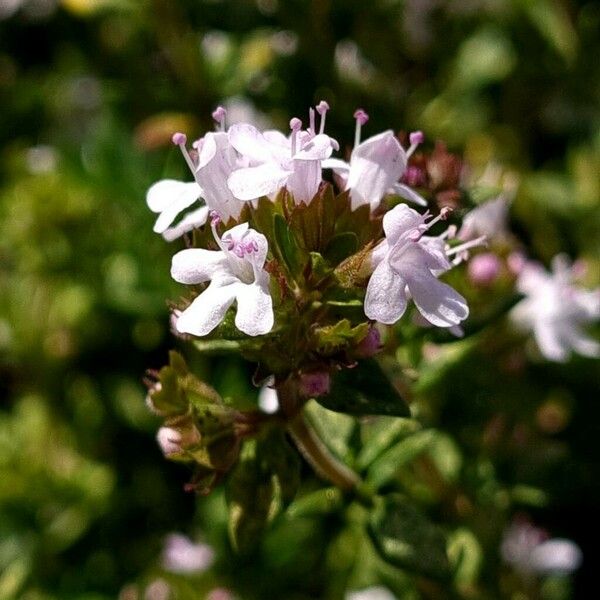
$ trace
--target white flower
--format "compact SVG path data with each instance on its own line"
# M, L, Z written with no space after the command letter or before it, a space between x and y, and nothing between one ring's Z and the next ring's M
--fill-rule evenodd
M292 132L289 138L275 131L260 132L250 124L240 124L232 126L229 131L229 139L232 146L249 162L250 166L235 170L228 179L228 185L233 194L241 200L253 200L263 196L270 196L285 186L292 195L297 204L309 202L317 192L322 179L322 161L330 157L333 150L340 148L334 139L321 132L317 134L314 130L314 125L306 131L301 131L301 121L295 118L290 121Z
M216 241L222 250L216 251L192 248L178 252L173 258L171 274L176 281L187 284L197 284L210 281L210 285L180 314L176 322L178 332L201 336L208 334L222 321L229 307L236 301L238 310L235 319L236 327L251 337L267 333L272 329L274 321L272 301L269 291L269 275L263 268L266 258L268 246L265 236L249 228L247 223L242 223L225 232L220 240L216 233L216 217L211 224Z
M162 556L162 565L164 569L171 572L180 574L193 573L200 573L210 568L214 561L214 550L209 545L201 543L197 544L186 536L178 533L173 533L166 536L165 545Z
M576 570L582 564L582 550L571 540L559 538L547 539L547 533L541 529L524 520L515 520L507 529L503 537L501 548L501 553L504 560L518 570L524 573L532 573L549 574L553 573L568 574Z
M559 255L552 260L552 273L548 273L539 263L529 261L524 264L517 279L517 289L526 296L511 312L512 321L522 329L532 332L542 354L549 360L563 362L568 359L572 351L588 357L600 357L600 344L582 332L583 326L600 318L600 288L589 290L577 288L572 284L573 272L565 256Z
M373 586L366 588L346 593L345 600L396 600L396 596L393 594L386 588L382 586Z
M401 203L384 215L383 226L386 238L373 252L373 263L375 267L368 284L365 301L365 314L371 319L387 324L392 324L399 320L406 310L408 299L412 298L420 313L428 322L439 327L453 327L468 317L469 312L465 299L448 285L439 281L436 276L451 268L452 264L448 260L449 252L442 236L435 238L423 236L424 232L447 213L443 212L439 217L426 223L427 217Z
M376 209L385 195L392 192L421 205L426 205L426 201L409 187L399 182L406 169L408 158L423 138L419 131L412 134L411 147L408 152L403 149L392 130L387 130L360 143L360 127L369 120L365 112L359 109L355 112L356 124L355 145L348 163L338 159L329 159L323 163L323 168L331 168L345 183L345 189L350 190L352 211L364 204L369 204L372 210Z
M462 225L458 233L457 238L464 240L468 240L480 236L484 236L488 239L504 237L508 234L507 224L510 201L506 196L501 195L496 198L485 202L472 210L464 217Z
M201 198L202 190L196 182L183 182L171 179L164 179L153 184L147 191L146 200L148 207L154 212L159 214L153 229L157 233L162 234L165 239L170 241L197 227L203 226L206 221L209 210L200 199L200 206L187 214L175 225L173 224L179 215Z
M203 196L209 209L217 212L226 222L231 218L235 219L239 217L244 205L231 191L227 184L229 176L238 169L248 166L248 160L239 155L231 144L229 135L222 131L208 133L194 144L198 152L198 163L195 169L195 177L203 192Z

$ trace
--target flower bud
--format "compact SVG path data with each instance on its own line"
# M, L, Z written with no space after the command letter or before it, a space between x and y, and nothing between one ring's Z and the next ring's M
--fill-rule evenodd
M475 256L471 259L468 265L468 275L470 280L474 285L484 287L490 286L497 278L501 269L501 262L498 256L492 253L483 253Z
M300 394L304 397L317 397L329 393L331 384L330 374L325 371L314 371L316 372L302 373L300 376Z
M368 358L378 353L382 349L381 336L379 331L376 326L371 326L365 337L360 342L356 348L355 355L361 358Z

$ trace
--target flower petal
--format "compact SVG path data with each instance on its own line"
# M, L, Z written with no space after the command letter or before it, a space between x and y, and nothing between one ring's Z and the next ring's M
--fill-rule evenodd
M180 237L184 234L192 230L205 224L208 217L209 210L207 206L201 206L201 207L189 213L174 226L168 228L162 232L163 238L167 241L172 241Z
M353 209L363 204L371 204L371 208L376 208L388 189L400 178L406 167L407 160L405 152L391 130L382 133L372 137L355 147L351 155L350 168L347 185L347 189L351 189L352 205Z
M272 194L284 186L292 172L281 168L275 163L270 162L258 166L239 169L233 172L227 180L227 184L235 197L241 200L251 200Z
M293 157L296 160L323 160L330 157L335 146L339 146L336 141L325 134L319 134L309 140Z
M395 183L392 187L393 192L397 194L403 198L416 204L422 206L427 206L427 201L423 197L408 186L404 184L400 183Z
M407 303L405 287L406 283L402 276L394 271L387 260L382 260L374 271L368 283L364 306L366 316L381 323L392 324L399 320L406 310Z
M458 324L468 317L469 310L465 299L450 286L439 281L423 264L423 268L403 268L403 274L406 279L407 286L420 313L432 324L439 327L450 327Z
M288 153L280 143L272 143L264 137L262 133L252 125L244 123L240 123L231 126L228 132L229 140L232 146L241 154L256 162L260 163L272 161L276 157L281 156Z
M227 258L225 252L193 248L183 250L174 255L172 260L171 273L172 278L179 283L190 284L196 284L208 281L218 274L229 274L229 268Z
M383 218L383 226L387 241L390 246L394 245L402 234L423 224L424 220L423 216L413 209L404 204L399 204L386 213Z
M263 335L267 333L272 329L274 322L274 316L272 303L272 299L268 290L268 279L267 284L263 285L258 283L248 284L242 284L237 287L237 312L235 320L236 327L241 331L251 336Z
M183 182L171 179L164 179L153 184L148 190L146 196L146 201L148 206L152 211L157 213L162 212L174 204L182 205L180 211L190 205L201 196L202 192L200 186L195 182Z
M222 321L228 309L234 301L239 283L235 282L227 285L222 285L215 279L204 292L194 299L188 308L181 313L176 322L176 329L180 332L200 336L207 335Z

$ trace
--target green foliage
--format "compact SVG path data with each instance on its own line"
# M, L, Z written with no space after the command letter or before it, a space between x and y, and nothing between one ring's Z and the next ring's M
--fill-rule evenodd
M330 393L317 399L319 403L330 410L339 411L358 416L371 415L383 415L405 417L411 415L408 407L377 361L373 359L368 359L360 362L355 368L341 372L335 377Z

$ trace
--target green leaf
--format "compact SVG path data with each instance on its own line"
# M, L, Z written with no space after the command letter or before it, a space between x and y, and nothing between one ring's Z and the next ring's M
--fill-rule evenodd
M381 417L378 419L363 425L364 429L370 430L370 436L364 441L360 452L357 458L356 463L358 469L363 470L367 468L393 444L399 440L403 439L419 430L421 426L416 420L403 418Z
M336 487L329 487L331 488L320 489L302 496L294 501L289 507L286 513L290 518L310 517L328 514L338 511L344 504L344 496L342 491Z
M436 430L428 429L430 430L419 431L402 440L381 455L378 459L373 462L369 468L367 480L370 485L378 489L390 482L396 474L399 468L411 462L418 456L429 449L435 438Z
M276 254L279 261L287 268L289 272L294 278L298 276L302 269L300 251L292 233L284 217L279 214L273 214L273 228L275 243L272 249L274 254Z
M365 322L353 327L348 319L342 319L335 324L318 328L314 331L315 345L319 352L326 353L338 352L345 347L354 346L362 340L366 335L369 328L369 324Z
M353 232L343 232L332 237L325 249L324 255L331 265L336 266L345 259L357 252L359 245L358 236Z
M460 528L452 533L449 537L448 546L448 554L454 573L454 580L459 588L463 587L467 589L476 584L478 580L483 561L483 554L482 549L475 535L468 528Z
M356 416L373 415L381 415L406 417L410 416L409 408L381 368L378 362L372 358L360 362L357 367L342 371L335 376L331 391L328 395L320 397L317 400L321 405L330 410L351 414Z
M333 412L322 407L315 401L309 401L304 408L304 413L307 419L325 445L339 458L346 461L350 456L350 441L356 429L357 424L355 419L339 412Z
M310 251L323 252L335 230L336 220L340 213L340 205L335 200L332 186L326 183L308 204L301 204L293 209L289 219L290 227L297 236L304 249Z
M415 506L406 498L398 494L392 494L378 500L369 520L368 530L376 548L384 560L396 566L439 580L447 580L450 575L450 566L446 552L446 542L441 529L434 524Z
M249 440L244 445L240 459L229 479L227 489L227 496L229 507L229 534L233 546L239 553L248 553L256 547L270 518L275 499L275 486L270 472L266 468L257 451L257 440Z
M297 451L290 444L281 428L273 428L265 438L260 441L260 446L259 450L261 455L266 460L275 480L283 506L286 506L293 501L300 485L301 477L300 473L301 467L301 462Z

